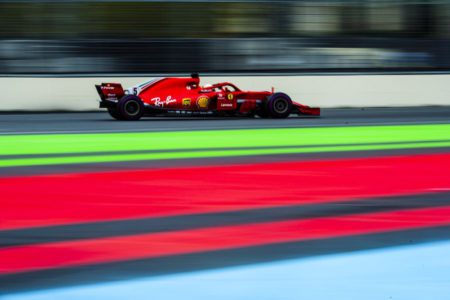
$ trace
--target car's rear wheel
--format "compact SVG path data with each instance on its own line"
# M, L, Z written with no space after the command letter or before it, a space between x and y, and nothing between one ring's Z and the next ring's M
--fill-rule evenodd
M112 108L107 108L108 112L111 116L112 117L117 120L123 120L122 116L121 115L118 110L118 108L114 107L115 108L110 107Z
M266 103L266 110L269 116L273 118L287 118L290 114L292 110L292 101L289 96L283 93L273 93L268 99Z
M125 96L119 101L118 106L118 111L122 120L128 120L132 121L135 120L139 120L144 114L145 107L141 99L138 97L134 95L127 95L129 96Z

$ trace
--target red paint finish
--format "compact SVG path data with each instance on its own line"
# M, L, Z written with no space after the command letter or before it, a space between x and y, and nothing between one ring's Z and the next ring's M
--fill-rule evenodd
M200 78L165 78L144 88L138 95L144 103L166 109L186 109L194 111L217 110L232 110L237 108L237 99L242 99L263 100L264 100L273 93L266 91L242 91L233 84L228 82L219 83L208 86L200 86ZM183 99L189 101L190 105L183 105Z
M294 204L315 203L383 196L413 194L428 192L438 189L450 189L450 154L430 155L400 156L374 158L257 164L123 171L100 173L64 174L7 178L0 178L0 229L8 229L85 222L196 213L203 213L251 208L258 208Z
M264 91L243 91L230 82L222 82L206 86L200 86L200 79L195 76L193 77L185 78L167 77L149 82L139 88L135 87L137 96L145 103L163 110L216 111L235 111L239 106L237 100L243 101L244 108L239 109L242 112L248 112L256 109L256 100L265 101L274 92ZM120 99L124 92L121 85L113 83L105 83L101 85L96 85L97 90L102 100L109 99ZM294 102L293 105L294 111L300 114L315 115L320 115L320 108L313 108ZM110 88L116 86L118 90Z
M221 227L152 234L78 241L53 243L37 245L6 248L0 250L0 274L6 274L72 266L138 259L217 250L287 242L365 234L449 225L450 221L450 207L354 215L342 217L332 217L246 225Z

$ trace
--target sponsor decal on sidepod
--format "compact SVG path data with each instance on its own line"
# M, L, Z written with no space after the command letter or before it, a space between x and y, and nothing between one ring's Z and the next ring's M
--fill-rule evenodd
M152 98L151 100L154 104L155 106L159 106L164 107L164 105L168 105L168 104L176 102L176 99L172 99L170 95L168 96L167 96L166 100L162 101L161 102L161 98L159 97Z
M201 96L197 98L197 106L200 108L204 108L202 109L208 108L209 102L209 97L205 96Z
M186 98L182 99L182 106L185 108L189 108L191 104L191 99L189 98Z

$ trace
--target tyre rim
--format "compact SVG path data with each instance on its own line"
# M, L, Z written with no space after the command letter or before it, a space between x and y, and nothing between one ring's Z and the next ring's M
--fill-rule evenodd
M136 101L130 101L125 104L125 111L126 111L128 115L133 116L137 115L139 113L140 109L139 103Z
M273 106L275 111L276 112L280 114L285 113L288 109L288 103L283 99L279 99L275 101Z

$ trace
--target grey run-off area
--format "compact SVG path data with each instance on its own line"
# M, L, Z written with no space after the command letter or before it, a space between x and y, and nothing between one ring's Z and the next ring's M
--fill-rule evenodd
M149 117L134 122L113 120L106 112L60 113L14 113L0 114L0 135L15 134L77 133L138 132L167 131L206 130L277 128L315 127L330 126L357 126L417 124L439 124L450 123L450 106L437 107L359 108L323 109L321 118L292 116L287 119L234 118L221 118L209 116L185 117L178 116L160 117Z

